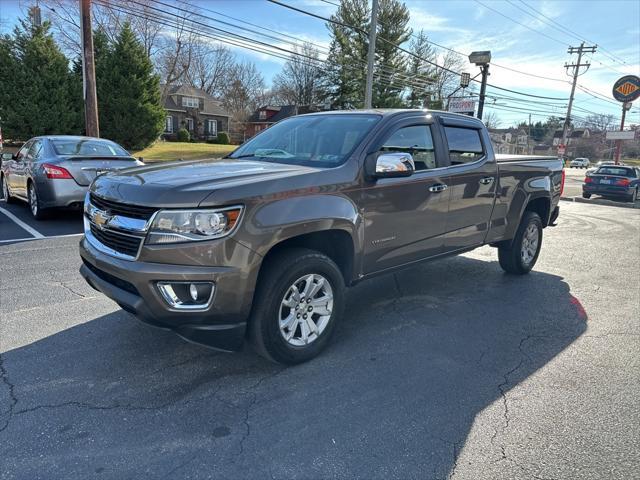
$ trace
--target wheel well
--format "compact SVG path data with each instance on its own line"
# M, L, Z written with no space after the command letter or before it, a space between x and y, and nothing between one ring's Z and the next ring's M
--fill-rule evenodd
M531 211L537 213L540 217L542 221L544 227L546 227L549 219L550 209L550 200L546 198L538 198L530 201L526 206L525 211Z
M262 264L265 265L269 258L285 249L294 247L311 249L323 253L334 261L341 271L347 286L352 282L354 254L354 246L350 234L343 230L330 230L315 232L294 237L284 240L271 248L263 260Z

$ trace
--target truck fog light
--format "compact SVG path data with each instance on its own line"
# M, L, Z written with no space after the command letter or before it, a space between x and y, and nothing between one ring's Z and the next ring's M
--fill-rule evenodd
M189 310L200 309L205 309L209 307L211 303L215 289L214 282L157 282L157 288L163 298L169 306L175 309Z

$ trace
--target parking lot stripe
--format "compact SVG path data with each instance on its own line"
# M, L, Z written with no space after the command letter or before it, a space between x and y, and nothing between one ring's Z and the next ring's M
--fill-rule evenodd
M13 214L0 206L0 212L6 216L13 221L23 229L29 233L35 238L44 238L45 236L18 218Z
M77 233L73 234L69 234L57 235L36 237L32 237L18 238L12 239L0 240L0 244L16 242L30 241L34 240L49 239L61 238L72 237L76 237L84 235L83 233Z

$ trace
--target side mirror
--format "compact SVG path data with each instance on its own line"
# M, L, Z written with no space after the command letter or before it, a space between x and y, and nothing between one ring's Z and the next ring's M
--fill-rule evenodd
M415 164L411 154L407 153L387 153L385 152L378 155L376 160L374 176L378 178L409 177L415 172Z
M9 153L3 153L1 158L3 159L1 160L13 160L15 158L13 154Z

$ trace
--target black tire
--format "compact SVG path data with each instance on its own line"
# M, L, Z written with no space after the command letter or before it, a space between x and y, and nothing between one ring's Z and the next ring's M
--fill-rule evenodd
M4 175L0 175L0 187L3 197L4 201L9 204L11 204L16 203L16 199L12 197L9 193L8 186L4 177Z
M260 275L249 324L249 338L258 354L274 362L289 365L298 364L314 358L328 345L344 307L345 286L342 274L337 265L328 257L316 251L302 248L291 248L275 254L267 260ZM283 307L283 303L292 286L300 279L309 274L321 275L329 284L333 295L333 302L330 315L325 327L315 339L303 346L296 346L287 341L280 327L281 316L288 307ZM300 324L292 330L302 333ZM291 307L288 314L294 314L295 310ZM311 322L313 319L315 314L310 314ZM319 323L319 315L315 321ZM305 311L306 305L301 311Z
M42 208L39 196L35 184L31 181L29 181L27 188L28 203L30 211L35 220L41 220L45 219L47 214L46 210Z
M582 196L583 198L587 199L591 198L591 194L587 193L583 193Z
M498 252L499 262L504 271L511 274L516 274L520 275L529 273L535 264L539 255L542 243L542 239L543 227L541 219L537 213L526 210L518 228L514 239L509 247L499 247ZM523 243L525 240L525 234L531 225L534 225L537 230L537 245L535 249L535 253L528 262L523 259Z

